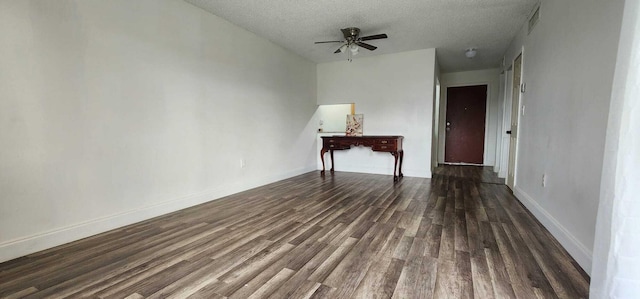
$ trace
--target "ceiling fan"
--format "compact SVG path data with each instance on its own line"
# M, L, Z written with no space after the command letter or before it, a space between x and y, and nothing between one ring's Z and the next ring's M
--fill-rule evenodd
M377 47L363 42L369 40L384 39L388 37L386 34L379 34L362 37L359 36L360 32L360 29L355 27L349 27L347 28L341 29L345 40L339 41L325 41L315 42L315 44L328 43L342 43L344 44L333 53L343 53L348 50L348 60L351 61L352 55L357 55L360 46L361 47L371 51L377 49Z

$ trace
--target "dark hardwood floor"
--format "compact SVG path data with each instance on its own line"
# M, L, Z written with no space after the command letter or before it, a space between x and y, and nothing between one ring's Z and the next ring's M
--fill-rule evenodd
M469 166L441 166L430 180L406 177L396 183L388 176L336 172L323 178L317 171L248 191L0 264L0 297L15 298L299 298L588 298L589 278L557 242L510 193L487 168Z

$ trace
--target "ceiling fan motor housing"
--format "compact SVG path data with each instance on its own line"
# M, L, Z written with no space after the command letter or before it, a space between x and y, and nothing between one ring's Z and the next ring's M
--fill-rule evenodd
M342 29L342 31L346 40L350 42L355 42L360 32L360 29L356 27L350 27L348 28Z

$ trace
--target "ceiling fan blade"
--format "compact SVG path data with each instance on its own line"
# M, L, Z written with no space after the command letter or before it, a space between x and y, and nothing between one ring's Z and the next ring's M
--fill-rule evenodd
M334 50L334 54L341 53L341 49L339 47L335 52Z
M360 40L363 41L379 39L384 39L388 37L386 34L376 34L378 35L374 35L363 37L361 37Z
M361 47L365 48L372 51L376 49L377 49L377 47L369 44L360 42L356 42L356 46L357 45Z
M345 42L343 41L322 41L318 42L314 42L314 44L330 43Z

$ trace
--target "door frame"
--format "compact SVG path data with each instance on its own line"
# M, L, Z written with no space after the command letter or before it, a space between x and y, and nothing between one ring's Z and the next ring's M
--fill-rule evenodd
M502 151L499 158L501 161L501 167L497 177L505 178L505 185L506 183L506 178L508 174L509 162L510 135L506 134L506 131L510 130L511 122L513 79L513 65L509 65L504 72L505 76L503 102L503 115L502 122L500 125L500 130L499 139L500 137Z
M431 159L431 172L433 173L438 165L439 144L440 134L440 111L442 87L443 87L440 80L439 74L436 74L435 80L434 97L433 109L432 134Z
M445 85L441 87L440 119L440 125L439 123L440 132L438 148L438 161L442 161L443 164L453 164L445 162L445 155L446 125L445 126L446 118L446 110L448 101L447 96L448 92L448 88L453 87L478 86L483 85L487 86L487 93L485 97L485 125L483 163L488 160L488 150L487 150L489 139L488 128L491 115L490 114L489 95L491 94L492 86L490 81L479 81L477 82L470 82ZM461 163L452 163L456 165ZM469 164L472 165L479 165L477 164Z
M511 165L509 159L507 159L508 166L507 175L505 180L505 184L513 191L517 186L518 162L518 150L519 148L522 118L522 109L524 101L524 92L522 91L522 87L524 83L524 79L525 53L524 47L522 47L520 52L514 56L511 64L513 69L512 73L515 75L515 62L520 56L520 83L518 96L517 111L518 111L517 118L517 122L516 127L517 129L514 147L513 149L509 145L508 155L511 155L513 150L514 160L513 165ZM509 185L509 172L513 166L513 181ZM512 109L510 117L510 123L513 118L513 109ZM515 100L512 95L511 99L513 108L513 101ZM512 88L514 83L512 79Z

